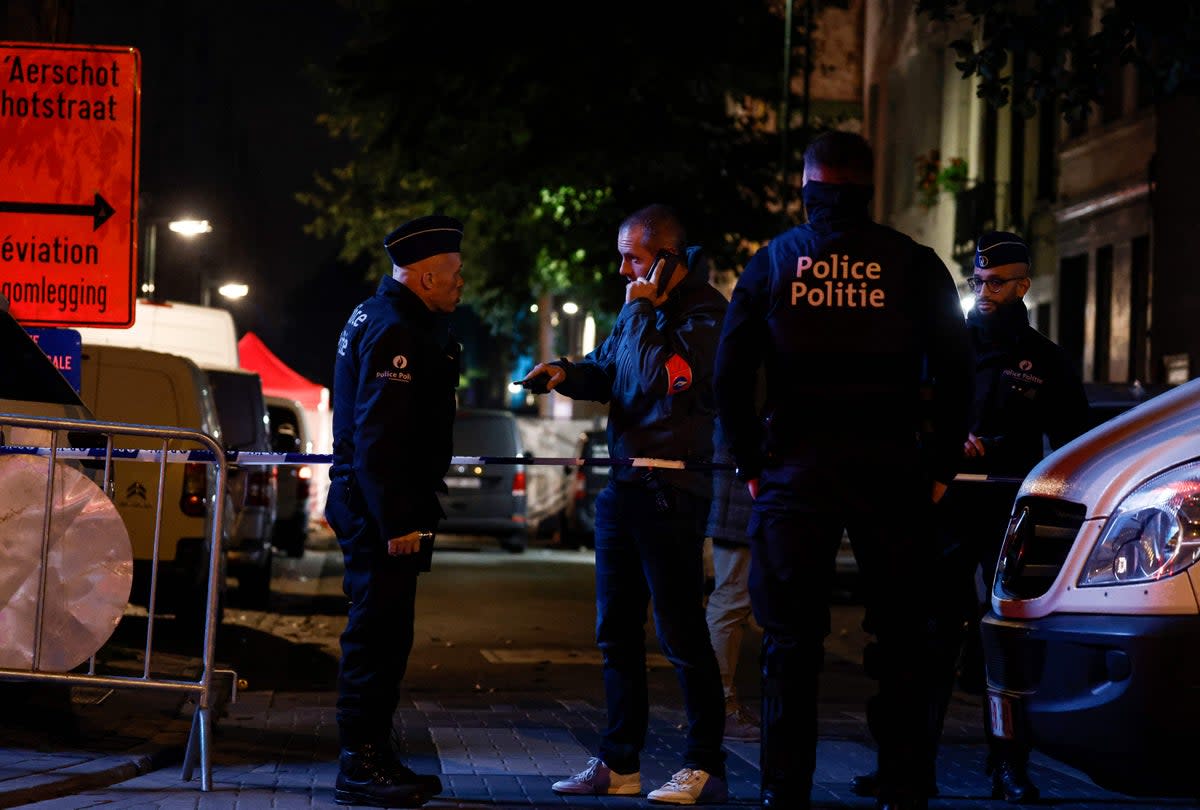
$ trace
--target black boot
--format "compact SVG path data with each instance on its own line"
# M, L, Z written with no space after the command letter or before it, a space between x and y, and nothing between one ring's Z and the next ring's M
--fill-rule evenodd
M992 784L992 797L996 799L1003 799L1009 803L1015 804L1036 803L1040 795L1038 788L1031 782L1025 768L1006 761L1002 761L991 770Z
M353 749L342 749L339 759L339 771L335 786L335 801L339 804L364 805L382 807L416 808L422 805L436 792L417 775L394 760L389 749L373 744L364 744ZM440 791L440 779L436 784Z

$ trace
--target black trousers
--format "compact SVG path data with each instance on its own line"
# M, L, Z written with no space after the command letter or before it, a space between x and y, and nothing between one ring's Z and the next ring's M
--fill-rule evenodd
M842 531L848 533L860 570L866 603L876 641L864 654L864 663L879 682L879 692L869 701L868 714L878 745L878 768L882 791L892 795L921 795L932 765L923 730L927 727L929 638L928 630L930 485L913 453L894 448L891 454L845 454L837 459L824 458L822 463L763 475L753 528L750 590L754 615L764 630L762 654L763 693L761 758L763 786L778 795L804 797L810 794L816 759L818 678L823 665L825 636L830 632L829 602Z
M375 522L364 515L350 485L334 481L325 513L342 549L345 566L343 590L349 600L348 621L340 639L342 653L337 684L336 713L341 746L355 748L365 743L383 745L389 740L401 682L405 673L414 638L416 581L421 565L418 555L388 556L384 538L379 537Z
M930 714L931 747L936 757L948 707L955 685L960 660L982 659L979 627L981 618L987 612L991 589L1008 522L1019 485L1014 483L988 482L955 482L937 508L939 549L935 570L936 591L933 604L934 662L934 698ZM986 700L981 711L989 745L988 770L1003 761L1022 767L1028 762L1029 745L1022 739L1007 740L993 736ZM976 588L976 570L981 570L985 591L981 600Z

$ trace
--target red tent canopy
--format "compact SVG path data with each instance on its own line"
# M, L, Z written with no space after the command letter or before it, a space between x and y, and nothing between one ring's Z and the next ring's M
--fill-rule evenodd
M325 395L324 387L307 379L289 367L281 360L252 332L248 332L238 341L239 361L241 366L246 369L257 372L261 377L265 394L290 398L300 401L304 407L316 411L320 406Z

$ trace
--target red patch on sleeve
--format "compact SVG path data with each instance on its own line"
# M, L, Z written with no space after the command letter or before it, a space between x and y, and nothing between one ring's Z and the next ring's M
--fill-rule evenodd
M691 366L680 356L676 354L670 357L665 364L668 380L668 395L680 393L689 389L692 383L693 376Z

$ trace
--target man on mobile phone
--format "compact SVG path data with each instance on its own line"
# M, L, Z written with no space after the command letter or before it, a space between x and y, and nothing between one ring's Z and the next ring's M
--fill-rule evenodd
M615 465L607 488L597 497L595 527L597 613L596 638L602 653L608 720L597 754L583 771L552 785L561 794L634 795L641 793L640 756L648 725L645 631L646 609L651 599L661 649L674 664L683 688L688 726L683 768L647 798L669 804L719 803L726 801L725 756L721 749L725 716L723 689L704 614L702 548L711 492L709 477L703 472ZM565 360L537 364L524 380L532 391L543 385L568 397L609 403L608 438L611 457L710 460L715 411L712 384L713 357L727 301L709 283L704 269L688 270L686 232L677 214L665 205L651 205L629 216L618 229L619 273L627 280L625 303L608 338L578 363Z

